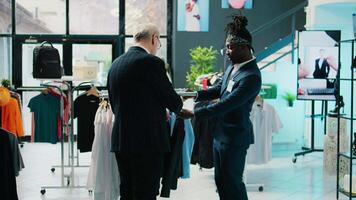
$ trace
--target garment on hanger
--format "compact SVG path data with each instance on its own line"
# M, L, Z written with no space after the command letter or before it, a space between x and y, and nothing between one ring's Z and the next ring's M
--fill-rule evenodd
M12 97L11 96L8 102L8 103L0 107L1 111L1 127L16 135L18 137L22 137L24 134L22 119L22 117L20 109L18 105L19 104L18 100Z
M94 200L114 200L118 199L119 195L120 182L118 168L116 158L114 153L110 152L111 142L111 136L113 124L113 114L111 109L108 104L102 103L96 112L94 124L95 124L95 137L93 142L92 149L91 161L87 183L88 188L93 188L94 194Z
M199 164L200 167L209 169L214 167L213 154L213 134L215 129L216 123L216 118L212 117L214 118L212 118L197 120L194 118L191 119L195 136L195 140L193 148L193 151L191 160L191 164ZM213 102L199 102L194 106L197 108L205 106L212 103Z
M67 94L62 94L58 91L52 88L47 88L48 92L59 99L59 102L63 97L63 125L64 125L68 125L70 112L70 101L69 96L65 95ZM62 123L61 121L60 114L59 112L57 123L58 130L57 131L58 140L60 140L61 136L62 129L61 128ZM69 136L69 130L68 126L66 126L65 132L67 136L68 134Z
M181 178L190 178L190 161L192 156L193 148L195 140L194 133L191 121L190 119L185 119L184 122L184 127L185 135L183 143L182 152L182 165L183 169L182 170L182 174ZM170 124L171 136L173 133L173 131L176 119L176 116L173 112L170 117Z
M33 117L34 127L32 128L33 132L33 142L49 142L53 144L57 143L58 139L58 117L60 113L60 99L50 94L51 93L42 92L42 93L32 98L29 103L28 106L33 113Z
M0 129L0 156L1 160L0 165L0 174L1 178L0 185L0 189L1 199L4 200L18 200L17 190L16 186L16 182L13 157L11 147L9 136L9 133L3 129Z
M89 152L92 150L92 146L94 138L94 123L95 115L97 111L99 106L100 100L99 96L93 95L87 95L87 93L83 93L75 99L74 104L74 118L78 118L77 123L77 129L78 139L77 137L78 144L77 146L81 153L82 152Z
M254 136L255 136L254 144L250 145L247 154L247 164L264 164L271 160L272 148L272 133L276 133L283 126L281 122L278 114L272 105L269 104L262 99L259 99L253 104L252 109L250 114L250 118L253 125Z
M162 186L160 196L163 197L167 197L167 199L170 195L170 190L173 189L173 190L177 189L177 182L179 177L181 177L182 173L182 148L185 135L184 126L184 120L179 118L175 120L175 122L172 135L170 138L170 143L171 151L166 155L164 163L164 168L162 180Z

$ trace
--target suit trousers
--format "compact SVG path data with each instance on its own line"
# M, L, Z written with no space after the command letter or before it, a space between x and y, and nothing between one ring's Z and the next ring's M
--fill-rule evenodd
M156 196L159 194L160 180L162 173L164 156L159 154L131 154L129 155L116 152L115 153L118 165L120 176L120 200L156 200Z
M245 184L243 182L243 174L244 170L247 151L248 147L242 146L244 147L230 145L214 140L214 153L215 181L219 194L220 200L248 200Z

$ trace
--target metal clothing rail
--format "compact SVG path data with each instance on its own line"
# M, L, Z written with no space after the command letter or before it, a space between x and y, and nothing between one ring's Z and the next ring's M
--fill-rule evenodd
M73 143L74 143L71 124L68 127L64 125L64 114L63 116L64 108L64 103L63 99L64 95L63 89L59 86L53 84L61 84L67 86L67 90L71 92L71 88L70 84L64 81L53 81L55 82L44 83L40 86L20 87L17 88L17 91L41 91L46 88L50 87L55 88L59 91L60 95L60 128L60 133L61 137L60 141L61 145L61 164L57 166L61 168L61 184L58 186L42 186L40 191L43 196L46 192L46 189L65 189L82 188L86 188L86 186L74 186L74 164L73 159L68 159L68 165L64 165L64 146L65 136L64 132L65 128L69 128L70 134L68 137L68 158L71 158L73 154ZM65 174L64 171L65 167L71 167L69 174ZM54 172L54 165L51 171ZM65 185L65 178L67 178L67 181Z
M75 140L74 142L74 95L75 91L78 91L88 89L87 85L88 86L94 86L99 89L106 89L106 87L100 86L95 86L96 83L100 83L98 82L93 81L89 81L87 82L83 82L78 85L70 90L71 94L71 102L70 100L71 111L70 120L71 118L70 129L71 135L73 135L72 142L73 140L73 146L70 146L69 150L70 149L71 154L68 155L68 165L64 165L65 168L71 167L78 168L83 168L90 167L90 165L80 165L80 161L79 157L80 153L78 149L76 151L76 155L74 155L74 148L75 150L74 144ZM53 172L54 172L56 167L57 168L61 167L61 165L55 165L51 170ZM100 94L100 97L107 97ZM76 164L74 164L74 159L76 159ZM70 163L71 160L73 164L73 167ZM72 148L73 150L72 152L71 150Z

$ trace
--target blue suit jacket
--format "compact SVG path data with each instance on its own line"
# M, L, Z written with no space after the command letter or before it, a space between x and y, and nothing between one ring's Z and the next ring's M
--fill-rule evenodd
M205 91L199 91L196 101L210 100L220 98L220 101L214 104L201 108L196 109L194 112L197 119L204 117L208 117L217 116L217 122L214 134L214 140L220 142L236 146L247 146L254 143L253 127L250 118L250 113L253 103L261 88L261 74L258 68L255 60L252 60L237 71L231 79L234 83L230 93L227 89L229 80L227 80L232 70L232 66L229 66L225 72L223 78L216 86Z

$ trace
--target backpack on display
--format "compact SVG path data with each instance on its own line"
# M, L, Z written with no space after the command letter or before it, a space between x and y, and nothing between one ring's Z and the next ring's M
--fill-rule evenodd
M53 46L50 42L44 41L38 46L34 48L33 55L33 77L36 78L61 78L62 76L62 69L60 65L60 58L58 50L55 48ZM50 45L45 45L45 44L49 44Z

